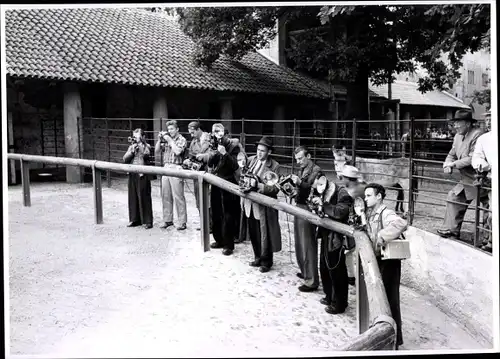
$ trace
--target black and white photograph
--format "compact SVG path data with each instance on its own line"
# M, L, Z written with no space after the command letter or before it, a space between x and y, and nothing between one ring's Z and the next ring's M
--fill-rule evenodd
M248 2L189 3L1 4L1 49L4 317L6 358L332 357L381 355L494 353L500 350L497 54L496 1L424 1Z

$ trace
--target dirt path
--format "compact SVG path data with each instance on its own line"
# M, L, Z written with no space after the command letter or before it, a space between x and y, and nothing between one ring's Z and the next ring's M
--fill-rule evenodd
M290 262L286 219L282 213L284 250L276 256L274 271L264 274L246 264L252 259L250 243L238 244L234 256L224 257L217 249L203 254L199 232L195 230L199 220L192 195L188 193L188 231L159 230L161 207L157 186L153 190L153 207L155 215L155 228L148 231L141 228L127 229L127 199L123 187L104 188L104 225L93 224L92 188L88 185L34 184L32 188L32 208L23 207L20 187L9 188L10 312L11 354L49 354L69 356L194 356L204 355L215 356L285 356L326 355L356 335L355 287L350 287L350 306L344 315L332 316L325 313L319 301L323 293L302 293L297 290L300 280L295 276L296 266ZM427 304L424 299L403 288L402 302L406 349L473 348L474 341L451 323L445 314Z

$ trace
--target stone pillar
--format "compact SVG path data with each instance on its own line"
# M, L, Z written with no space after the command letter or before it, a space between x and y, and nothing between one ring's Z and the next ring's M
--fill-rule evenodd
M285 107L282 105L276 105L274 109L273 116L273 132L275 136L287 136L286 130L285 117ZM279 137L275 137L273 140L275 148L274 153L282 155L286 154L287 150L282 147L286 146L286 138Z
M156 95L155 101L153 105L154 130L153 136L154 138L154 144L156 144L158 137L158 133L166 129L165 123L168 118L168 111L166 98L164 95L164 93L159 91ZM155 156L155 163L160 164L161 162L161 156Z
M224 120L229 120L233 119L232 102L232 98L222 98L220 99L221 111L221 119ZM221 121L221 122L228 131L232 134L232 122L230 121Z
M80 92L77 84L73 83L66 83L63 85L64 97L63 111L64 119L65 151L65 156L72 158L80 158L80 153L81 141L80 137L82 134L81 121L81 113L82 115ZM66 166L66 181L69 183L78 183L83 180L82 173L82 168L74 166Z

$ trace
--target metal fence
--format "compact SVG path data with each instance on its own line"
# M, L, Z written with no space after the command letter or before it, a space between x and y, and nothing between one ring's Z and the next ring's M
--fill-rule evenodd
M403 203L407 209L408 221L416 227L429 228L429 222L443 220L447 192L460 181L460 174L444 175L442 165L454 141L447 119L409 119L397 121L324 120L320 119L304 120L284 120L279 134L275 132L274 122L242 118L244 119L198 119L205 131L209 131L214 123L221 122L231 129L230 136L239 138L248 155L256 154L256 143L264 135L272 138L275 148L273 157L285 168L292 172L297 171L294 161L293 150L301 144L309 148L312 157L332 180L338 179L333 164L332 145L338 148L345 147L352 163L360 168L362 175L377 182L385 178L390 183L400 182L404 190L405 198ZM147 142L154 147L158 132L154 127L165 129L165 119L117 118L83 118L81 127L83 132L83 150L80 157L111 162L122 162L122 157L129 145L127 139L133 129L140 127L145 130ZM491 211L486 200L483 203L478 195L477 200L468 208L463 228L470 230L463 235L464 240L478 247L490 240L492 231L488 221ZM190 140L186 126L194 119L176 119L179 125L180 133ZM109 170L105 177L108 186L123 175ZM476 190L478 194L484 189L491 191L491 187L478 180ZM396 192L386 199L397 204ZM162 166L161 157L155 157L155 165ZM398 189L389 184L388 189ZM153 181L153 185L159 185L159 181ZM85 173L89 179L90 171Z
M358 328L360 335L344 345L339 350L349 351L372 350L394 350L396 345L396 324L392 316L384 286L371 241L364 231L359 231L348 225L326 218L322 218L308 211L279 200L254 192L245 194L240 191L238 186L206 172L187 171L178 171L166 168L149 166L128 165L94 160L14 154L8 153L8 160L20 161L23 193L23 206L31 206L30 185L30 174L29 169L30 163L42 163L66 166L80 166L91 170L93 183L95 220L96 224L103 224L103 199L101 178L103 171L113 171L119 173L140 173L174 177L197 180L200 192L200 233L203 251L210 251L209 236L208 211L209 185L216 186L241 197L247 198L257 203L298 217L315 225L320 226L353 238L356 243L357 260L356 269L356 293Z

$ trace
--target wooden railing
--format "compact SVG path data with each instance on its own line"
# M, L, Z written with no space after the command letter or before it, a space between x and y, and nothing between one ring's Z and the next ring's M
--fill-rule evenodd
M292 205L255 192L245 194L241 192L237 186L210 173L185 170L180 171L156 166L142 166L73 158L53 157L8 153L8 160L19 160L21 164L23 202L24 206L31 206L29 171L29 163L33 162L91 168L93 177L95 224L103 224L102 188L101 181L102 171L113 171L125 173L140 173L175 177L195 180L200 190L200 211L201 241L204 252L210 250L208 216L209 185L213 185L239 196L247 198L259 204L281 211L308 221L315 225L323 227L344 235L354 238L356 243L357 259L356 291L358 327L360 335L339 349L346 351L375 350L394 350L396 339L396 324L392 317L387 297L371 242L366 233L356 230L352 227L330 219L320 217L310 212Z

